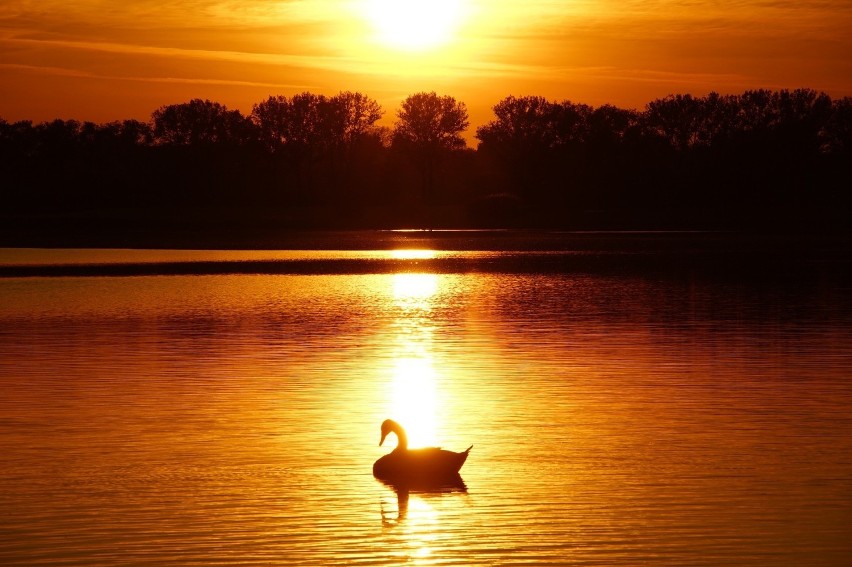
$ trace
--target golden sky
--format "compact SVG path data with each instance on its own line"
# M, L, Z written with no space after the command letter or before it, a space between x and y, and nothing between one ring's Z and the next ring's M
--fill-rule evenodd
M422 90L451 95L468 104L473 128L492 118L490 108L506 95L540 95L553 99L641 108L650 100L675 93L738 93L750 88L815 88L836 97L852 94L852 1L840 0L322 0L4 0L0 5L0 116L6 120L70 118L100 122L126 118L148 119L156 107L204 97L246 112L270 95L290 95L305 91L331 95L343 90L361 91L382 103L389 124L405 96Z

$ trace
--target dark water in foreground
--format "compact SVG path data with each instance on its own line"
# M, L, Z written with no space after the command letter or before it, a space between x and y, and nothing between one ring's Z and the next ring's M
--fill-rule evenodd
M738 271L696 261L695 239L661 270L672 250L646 252L647 272L635 247L578 248L477 252L297 251L279 252L0 251L0 266L16 266L0 283L0 565L281 564L847 565L852 552L852 297L842 265L824 253L811 262ZM457 451L475 445L462 473L467 488L438 492L398 491L373 479L370 465L389 448L377 448L380 421L391 416L408 426L411 444L438 444ZM81 271L39 272L45 263L87 266Z

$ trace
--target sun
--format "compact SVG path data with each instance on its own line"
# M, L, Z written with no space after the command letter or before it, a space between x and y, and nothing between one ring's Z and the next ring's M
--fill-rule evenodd
M365 18L373 28L376 40L386 47L406 51L424 51L442 46L452 41L465 16L465 0L364 0L363 13Z

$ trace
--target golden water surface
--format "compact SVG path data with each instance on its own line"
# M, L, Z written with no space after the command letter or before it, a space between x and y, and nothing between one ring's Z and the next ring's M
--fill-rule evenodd
M852 326L847 289L833 284L797 286L532 272L522 273L434 273L0 278L0 563L6 565L305 564L845 565L852 555ZM407 427L411 445L436 444L455 451L474 445L461 474L467 488L438 492L398 491L372 478L371 464L394 444L378 447L379 423L390 416Z

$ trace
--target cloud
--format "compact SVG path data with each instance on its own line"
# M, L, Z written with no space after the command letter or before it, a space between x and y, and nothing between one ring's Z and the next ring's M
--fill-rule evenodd
M112 42L59 39L5 38L0 43L11 45L28 46L69 50L94 51L121 54L142 55L186 59L200 59L212 61L228 61L261 63L273 65L289 65L334 68L340 67L340 58L320 57L316 56L233 51L229 50L197 49L140 45Z
M153 76L136 76L108 75L73 69L58 67L0 63L0 69L49 75L96 79L130 81L153 83L186 84L230 86L260 87L290 90L309 90L316 85L293 83L278 83L216 78L161 77Z

